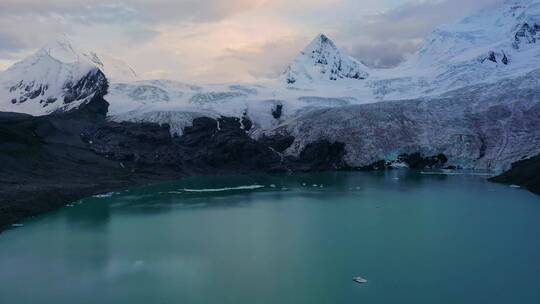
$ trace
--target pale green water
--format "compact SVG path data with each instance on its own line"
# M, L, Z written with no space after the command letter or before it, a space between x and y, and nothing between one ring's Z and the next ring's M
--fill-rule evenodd
M404 171L385 173L330 173L306 175L199 178L152 187L133 189L105 198L89 198L74 206L25 222L23 227L0 234L0 303L340 303L505 303L540 304L540 198L525 191L486 182L485 177L460 175L426 175ZM180 189L222 188L257 184L265 188L203 193L184 192ZM370 282L361 286L350 279L358 274Z

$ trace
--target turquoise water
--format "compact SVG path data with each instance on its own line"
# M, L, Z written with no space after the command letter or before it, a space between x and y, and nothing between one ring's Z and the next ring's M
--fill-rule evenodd
M384 173L330 173L284 176L207 177L124 191L108 196L88 198L50 214L25 221L23 227L0 234L0 303L375 303L532 303L540 303L540 198L524 190L488 183L483 176L457 175L429 175L416 172L395 171ZM361 285L352 282L352 276L362 276L370 282ZM194 192L185 190L216 189L212 192Z

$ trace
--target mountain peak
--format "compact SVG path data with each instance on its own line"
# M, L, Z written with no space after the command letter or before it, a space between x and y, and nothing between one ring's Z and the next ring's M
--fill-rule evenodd
M329 80L334 81L342 79L354 79L358 80L368 78L367 67L355 59L341 51L329 37L321 33L316 36L299 54L285 72L286 80L287 84L304 83L310 83L318 80L323 81Z
M334 42L327 36L326 35L321 33L316 36L302 51L302 53L307 53L305 54L316 52L320 53L321 52L325 49L337 50L338 49Z
M337 48L335 44L329 37L322 33L320 33L314 38L311 44L322 45L326 45L330 46L334 48Z
M86 55L74 46L68 38L62 37L61 39L53 40L32 55L15 64L0 74L0 109L10 109L14 107L20 112L36 115L42 115L52 113L56 111L72 109L90 100L93 96L105 94L108 85L107 80L100 68Z
M61 37L48 43L43 47L39 50L37 54L45 54L63 63L73 63L79 61L81 56L80 52L73 46L73 44L67 36L61 36Z

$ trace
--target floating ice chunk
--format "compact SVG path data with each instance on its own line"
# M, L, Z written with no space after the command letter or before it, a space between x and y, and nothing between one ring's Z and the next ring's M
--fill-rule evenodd
M205 192L221 192L225 191L246 190L253 190L260 189L266 187L263 185L244 185L246 186L230 187L223 188L197 189L183 189L180 191L189 192L194 192L198 193Z
M353 280L354 281L357 283L362 284L369 282L365 279L361 277L354 277Z
M409 168L409 165L403 162L393 162L390 166L391 168L398 169Z
M182 194L185 192L179 191L171 191L167 192L167 194Z
M423 171L419 173L423 175L462 175L481 176L493 176L493 174L489 173L469 172L455 172L449 171L433 172L429 172Z
M100 194L92 196L95 198L107 198L112 196L116 193L112 192L107 193L101 194Z

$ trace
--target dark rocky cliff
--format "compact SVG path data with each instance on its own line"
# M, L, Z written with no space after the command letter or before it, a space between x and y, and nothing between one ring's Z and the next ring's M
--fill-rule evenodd
M490 181L506 184L513 185L517 185L525 188L532 192L540 195L540 155L519 161L513 164L511 169L504 173L500 175L490 179Z
M229 174L260 172L274 173L283 172L366 169L371 170L385 169L392 167L381 161L367 167L355 168L346 162L347 151L345 143L320 139L306 144L297 156L283 154L296 141L292 135L278 133L261 137L258 141L250 137L245 127L252 124L244 119L225 117L217 119L202 117L194 119L191 126L185 128L182 136L172 136L168 125L160 125L151 123L113 122L106 119L108 104L101 96L96 96L89 102L73 111L38 117L13 113L0 113L0 225L0 229L23 218L52 210L80 198L128 186L146 184L194 175ZM518 184L538 193L538 172L540 161L538 157L515 164L512 170L493 181ZM444 155L426 156L418 153L400 155L400 161L415 169L430 168L444 168L448 159Z
M109 103L98 95L77 110L40 117L14 113L0 113L0 161L3 165L0 172L0 228L26 217L36 215L59 207L83 197L123 187L180 178L191 175L261 172L280 172L345 169L343 145L322 141L309 146L299 157L285 157L280 153L292 143L292 139L277 137L256 141L249 136L238 119L225 117L217 119L202 117L194 120L192 126L186 128L181 137L171 137L168 126L149 123L110 122L105 119Z

